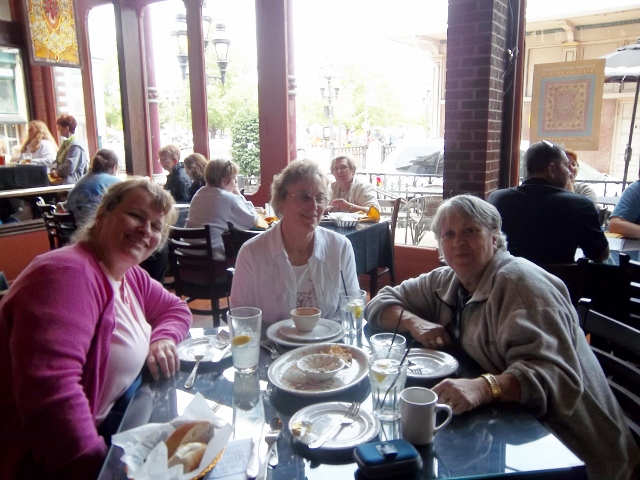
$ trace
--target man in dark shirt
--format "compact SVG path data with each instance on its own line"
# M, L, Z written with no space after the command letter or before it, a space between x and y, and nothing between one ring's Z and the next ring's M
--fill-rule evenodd
M503 232L507 235L508 250L515 256L521 256L537 264L574 263L577 246L581 248L585 256L600 263L609 257L608 242L600 226L597 212L592 201L581 195L566 190L571 174L570 163L562 147L547 141L541 141L530 146L524 156L525 168L525 179L520 186L493 192L487 200L500 211L503 222Z
M190 199L190 180L183 166L179 161L180 157L180 152L179 148L173 145L168 145L163 147L159 151L159 156L162 167L169 172L164 188L169 191L177 203L189 203Z

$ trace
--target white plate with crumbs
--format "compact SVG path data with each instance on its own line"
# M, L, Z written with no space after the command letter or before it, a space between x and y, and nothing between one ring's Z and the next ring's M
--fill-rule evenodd
M195 355L201 354L204 355L202 362L218 362L223 359L220 356L221 350L212 345L207 337L200 337L198 338L189 338L179 343L177 347L178 355L181 361L190 362L195 362ZM229 349L224 356L224 358L231 356L231 352Z
M447 353L435 350L420 348L412 348L407 356L407 360L411 362L407 372L407 377L418 379L434 379L447 377L453 374L457 371L459 364L455 358Z
M328 396L347 389L359 383L368 373L367 354L359 348L353 346L323 343L298 348L282 355L271 364L268 371L268 378L275 386L289 393L301 396L315 397L320 396ZM298 360L305 356L319 353L327 353L340 356L346 363L345 367L332 378L325 381L315 381L308 378L305 373L297 367Z
M314 404L300 410L293 415L288 423L288 427L294 439L306 445L313 442L340 420L344 417L350 405L348 402L328 402L326 403ZM344 427L332 438L327 439L320 448L324 449L333 450L352 448L370 441L376 437L380 429L380 422L370 413L361 408L352 424Z

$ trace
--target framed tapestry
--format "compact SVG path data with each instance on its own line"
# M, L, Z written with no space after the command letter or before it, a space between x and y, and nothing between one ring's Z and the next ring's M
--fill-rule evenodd
M604 78L605 59L592 60L535 65L531 110L530 143L542 140L548 140L576 150L598 150Z
M29 40L29 50L31 63L49 66L82 67L78 47L75 10L74 0L24 0Z

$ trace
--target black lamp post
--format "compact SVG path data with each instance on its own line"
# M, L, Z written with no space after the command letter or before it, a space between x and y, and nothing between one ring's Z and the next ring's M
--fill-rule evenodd
M324 117L329 120L329 135L331 150L331 156L333 156L334 143L333 126L334 113L333 104L337 100L340 88L340 77L332 65L328 64L321 68L321 72L319 78L319 84L322 98L326 103L324 107Z
M226 35L226 25L219 23L215 25L215 32L212 39L210 34L212 22L211 16L203 16L203 29L204 49L206 50L210 43L213 43L215 50L217 62L220 70L220 76L207 76L207 82L210 78L219 79L224 86L227 66L228 64L228 53L230 41ZM176 37L178 49L177 57L182 71L182 79L185 80L188 75L187 69L188 63L188 42L186 24L186 15L179 12L176 16L176 30L172 31L172 36Z

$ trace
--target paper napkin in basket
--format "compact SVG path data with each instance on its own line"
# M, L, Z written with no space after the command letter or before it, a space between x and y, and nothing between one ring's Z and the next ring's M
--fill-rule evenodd
M202 394L197 393L182 415L165 424L149 424L116 434L112 438L112 443L124 449L124 454L120 459L126 464L128 477L137 480L188 480L196 477L217 458L227 444L232 433L232 426L218 418L210 409ZM214 434L207 447L199 468L187 474L183 474L181 464L168 469L167 448L164 442L178 426L187 421L204 420L211 422L214 427Z

